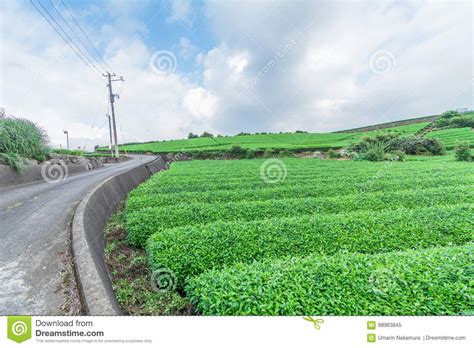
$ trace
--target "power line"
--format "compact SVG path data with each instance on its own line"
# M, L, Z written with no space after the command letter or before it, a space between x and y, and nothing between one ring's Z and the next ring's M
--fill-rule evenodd
M100 73L102 74L102 73L88 57L83 51L74 41L68 34L64 29L58 22L42 3L40 0L37 1L40 5L51 18L66 36L70 41L80 52L83 56L92 66L94 68ZM57 12L61 15L52 3L50 0L50 2L55 10Z
M92 58L88 60L94 65L94 60L102 70L106 71L108 69L104 69L100 64L81 39L76 33L72 27L70 26L68 22L54 4L51 0L48 0L55 12L56 12L72 33L85 50L85 52L83 51L82 50L80 46L76 45L87 58ZM88 54L89 56L86 55Z
M94 50L96 53L97 57L99 57L110 71L112 71L112 70L103 57L98 51L85 32L75 18L70 10L66 4L63 0L61 0L62 5L65 7L70 16L73 20L79 29L90 45Z
M62 39L73 51L90 69L96 73L98 73L101 77L102 79L102 74L95 66L91 66L82 56L77 50L75 47L70 44L70 43L52 23L36 5L33 1L34 0L30 0L30 2L36 10L48 23L54 30ZM44 9L44 6L39 2L39 3ZM51 16L49 13L48 11L49 16Z

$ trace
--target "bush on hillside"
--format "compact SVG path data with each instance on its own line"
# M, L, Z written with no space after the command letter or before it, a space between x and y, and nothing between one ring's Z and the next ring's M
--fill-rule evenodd
M474 158L471 154L469 141L458 141L456 144L454 151L455 151L455 157L457 161L470 161Z
M469 113L469 114L454 116L448 118L444 117L442 117L435 121L433 125L436 128L457 128L470 127L474 128L474 113Z
M357 152L357 160L380 161L400 161L404 160L404 155L409 154L418 155L416 154L441 155L445 153L444 145L438 139L429 139L414 135L402 137L397 133L382 133L374 136L363 137L359 142L350 145L347 150L350 152Z
M452 110L450 110L443 113L440 118L445 119L449 119L455 117L461 116L461 115L458 111Z
M430 155L441 155L445 153L445 148L442 142L436 139L432 138L424 138L419 136L413 135L414 136L401 137L395 138L391 140L389 146L389 150L392 151L399 150L411 155L425 154Z

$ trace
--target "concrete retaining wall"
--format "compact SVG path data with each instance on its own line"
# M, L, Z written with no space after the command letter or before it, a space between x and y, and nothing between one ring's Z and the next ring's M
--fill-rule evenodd
M72 241L75 266L84 305L88 315L118 315L122 314L113 292L111 281L104 257L104 229L108 220L119 204L127 195L130 191L158 171L166 169L166 162L161 156L157 159L108 179L89 192L78 205L73 219L72 232Z
M428 116L411 119L396 121L389 122L381 124L356 128L345 130L334 132L337 133L345 133L364 132L382 129L390 128L400 126L420 123L425 122L432 122L438 118L438 115L434 115L432 116Z
M0 188L31 183L31 182L44 181L44 178L41 171L42 165L29 165L25 167L23 172L21 175L7 165L0 165ZM77 164L79 165L67 165L67 171L68 175L69 175L89 170L87 165Z
M95 169L103 166L103 163L115 162L118 160L114 158L86 158L79 156L57 155L57 157L49 159L48 161L39 164L34 160L28 160L28 164L24 165L22 174L19 174L8 165L0 164L0 188L21 185L41 181L54 180L61 177L71 175L89 170ZM122 157L118 161L123 161Z

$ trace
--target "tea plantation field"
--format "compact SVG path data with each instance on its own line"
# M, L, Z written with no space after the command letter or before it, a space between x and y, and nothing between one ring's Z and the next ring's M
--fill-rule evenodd
M221 161L217 160L174 162L168 171L160 172L131 192L127 200L125 213L128 241L133 247L146 249L151 271L169 273L176 290L191 301L201 315L460 315L474 314L473 297L474 168L472 163L456 162L449 156L430 159L384 163L377 162L324 160L298 158Z
M189 139L175 140L124 145L120 145L120 151L135 152L170 153L171 152L190 152L205 151L228 150L234 145L238 145L248 149L266 149L270 148L275 149L302 150L326 150L333 147L338 148L347 146L364 136L373 134L374 132L340 133L291 133L226 136L210 138L208 137ZM393 127L388 130L400 132L402 134L413 134L430 123L422 123Z
M474 148L474 129L469 127L465 127L463 128L455 128L439 130L430 132L426 134L426 138L436 138L442 141L445 145L448 150L453 149L455 145L458 140L465 140L470 142Z

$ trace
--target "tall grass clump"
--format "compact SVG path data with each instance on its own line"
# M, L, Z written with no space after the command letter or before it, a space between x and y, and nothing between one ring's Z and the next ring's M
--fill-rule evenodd
M21 171L21 162L23 158L32 159L42 161L46 159L48 151L47 149L48 139L46 132L40 127L34 123L26 119L0 115L0 157L8 164L18 171Z

